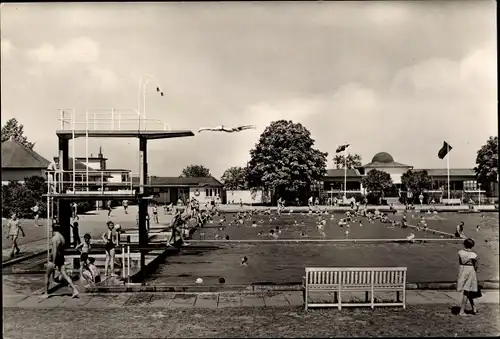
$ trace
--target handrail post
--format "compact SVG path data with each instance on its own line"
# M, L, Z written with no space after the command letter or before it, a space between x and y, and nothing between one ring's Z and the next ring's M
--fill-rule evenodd
M88 153L89 155L88 146L88 138L89 124L89 120L88 109L86 109L86 134L85 138L86 148L86 179L85 177L86 185L86 191L90 190L89 189L88 182Z
M101 192L105 192L104 191L103 185L104 187L103 181L103 177L104 173L105 172L101 171Z
M121 113L118 113L118 129L121 130Z
M122 278L125 278L126 276L126 269L125 252L125 245L122 244L121 248L122 252Z
M75 188L76 172L75 173L76 169L75 148L75 126L74 115L76 114L72 114L72 120L71 118L72 124L72 154L73 152L72 157L73 177L73 184L72 186L74 194L76 192Z

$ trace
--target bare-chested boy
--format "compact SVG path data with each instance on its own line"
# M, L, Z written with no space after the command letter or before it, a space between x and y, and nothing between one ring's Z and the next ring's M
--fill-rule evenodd
M72 297L74 298L78 296L79 294L78 288L74 285L71 279L66 272L64 264L65 262L64 254L64 250L65 240L63 236L60 232L60 225L56 223L52 225L53 234L52 241L52 251L51 260L47 264L47 268L45 276L45 292L42 297L48 299L49 295L50 278L54 277L55 269L59 270L61 276L65 279L72 289L73 291Z

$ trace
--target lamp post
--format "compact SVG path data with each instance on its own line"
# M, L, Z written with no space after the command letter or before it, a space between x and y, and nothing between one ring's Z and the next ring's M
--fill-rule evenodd
M139 78L138 95L138 110L139 118L146 119L146 100L147 86L150 82L155 81L156 83L156 80L154 76L150 74L144 74ZM156 89L156 91L162 96L163 96L163 92L161 91L160 87L157 82ZM142 114L141 111L141 91L142 93ZM146 129L146 124L144 121L144 126Z

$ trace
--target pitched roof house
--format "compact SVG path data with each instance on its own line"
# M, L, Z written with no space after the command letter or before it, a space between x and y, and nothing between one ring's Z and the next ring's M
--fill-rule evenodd
M11 138L1 144L1 155L2 177L2 184L11 181L24 181L25 178L33 176L45 176L45 171L50 163L51 162L34 151L25 146L15 139Z

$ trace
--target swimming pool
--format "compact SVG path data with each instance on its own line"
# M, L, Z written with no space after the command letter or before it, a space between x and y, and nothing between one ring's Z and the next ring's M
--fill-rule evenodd
M268 283L283 284L300 282L306 266L408 266L408 282L450 282L456 280L457 270L457 252L462 246L461 241L433 243L298 243L218 244L212 248L198 248L193 244L186 250L177 255L168 257L147 280L147 284L178 285L191 285L200 276L206 284L217 284L219 278L223 277L228 285ZM427 222L429 228L452 233L461 219L466 223L465 232L476 240L475 251L480 255L480 266L478 276L480 280L498 280L498 213L473 214L441 213L437 215L428 215L418 213L408 213L408 224L414 224L423 215ZM220 232L217 219L199 231L205 233L205 237L219 233L223 236L227 234L232 239L269 239L268 231L278 225L281 230L280 239L299 239L303 231L310 238L322 238L316 226L317 219L311 216L287 214L274 217L270 222L268 217L257 217L242 224L227 226ZM390 228L380 222L368 223L364 218L362 227L351 222L349 238L368 239L374 238L389 239L404 238L411 232L415 233L416 238L435 238L439 236L423 230L419 232L409 228ZM335 214L335 220L328 220L324 230L327 238L346 238L337 223L342 214ZM248 266L241 265L241 259L245 255L248 259ZM480 230L476 231L474 226L478 223L482 224ZM399 220L402 213L390 217ZM235 217L227 215L226 222ZM252 227L253 221L257 221L257 227ZM198 232L194 238L201 237ZM258 223L262 219L265 223ZM326 219L332 218L329 214Z

